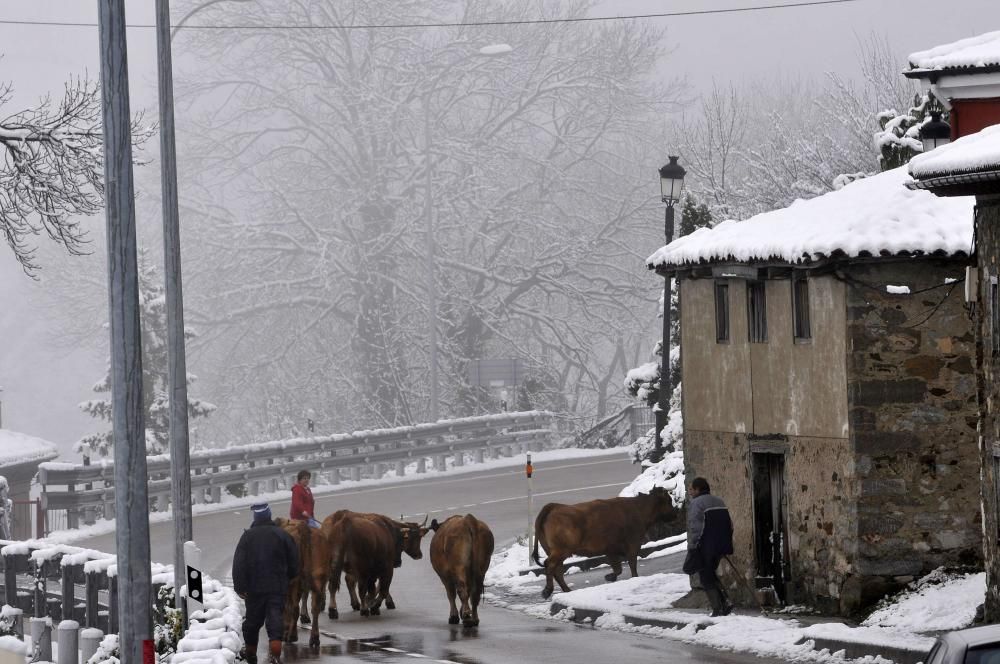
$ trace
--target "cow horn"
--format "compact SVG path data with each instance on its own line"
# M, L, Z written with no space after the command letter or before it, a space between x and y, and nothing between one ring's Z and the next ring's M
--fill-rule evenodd
M427 521L429 517L429 514L426 514L425 517L424 521L421 524L420 528L426 527Z

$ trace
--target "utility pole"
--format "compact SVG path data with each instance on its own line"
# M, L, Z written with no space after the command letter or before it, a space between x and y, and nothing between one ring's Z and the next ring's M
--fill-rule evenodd
M190 477L190 456L182 280L174 114L169 0L156 0L156 21L161 162L161 179L165 264L165 292L168 352L169 433L171 468L172 512L174 528L174 581L176 607L185 610L187 604L180 602L180 588L186 581L184 543L193 540L193 530Z
M146 455L136 239L125 15L124 0L98 0L109 285L109 306L115 501L120 659L123 664L153 664L151 577Z
M430 420L436 422L439 418L438 342L437 337L437 294L435 270L435 240L432 199L431 140L431 131L429 93L423 95L423 106L425 126L425 164L426 192L424 204L425 228L428 280L427 287L428 291L429 323L428 338L430 362Z

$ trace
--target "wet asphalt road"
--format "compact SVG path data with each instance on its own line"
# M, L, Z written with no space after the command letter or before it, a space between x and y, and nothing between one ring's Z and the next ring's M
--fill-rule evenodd
M471 629L447 625L448 605L442 585L431 568L427 553L430 533L423 543L424 558L416 561L406 558L394 578L391 591L399 608L368 619L350 610L344 589L338 598L342 619L335 621L321 618L321 646L318 652L305 647L309 636L300 629L300 645L285 645L285 661L360 662L411 662L417 659L465 664L525 662L611 662L618 664L658 662L708 662L732 664L767 661L758 658L697 647L676 642L538 619L516 612L488 605L480 607L481 626ZM528 529L526 482L521 467L463 475L444 475L419 481L350 490L317 496L316 513L323 516L341 508L423 518L424 512L440 520L454 513L472 513L487 523L494 532L498 550ZM535 510L548 502L575 502L614 495L636 476L637 469L621 456L537 463L534 475ZM195 537L203 551L204 571L220 579L228 579L235 544L250 520L248 507L195 517ZM151 541L154 560L168 562L172 554L171 523L152 525ZM113 552L113 534L88 540L80 545ZM271 504L275 515L285 515L287 501ZM661 559L649 568L675 563Z

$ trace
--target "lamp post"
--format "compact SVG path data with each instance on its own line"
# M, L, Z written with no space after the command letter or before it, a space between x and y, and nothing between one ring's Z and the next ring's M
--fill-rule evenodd
M659 461L663 455L662 432L667 423L670 400L670 370L671 292L672 278L667 276L664 283L663 318L660 382L658 409L655 414L655 436L654 461ZM669 156L669 163L659 169L662 201L666 204L664 232L666 244L672 242L674 234L674 206L680 199L686 170L678 163L679 156Z
M951 139L951 129L950 124L942 120L942 113L937 110L931 110L931 121L927 122L920 127L919 133L919 137L923 145L923 153L929 152L939 147L949 143Z

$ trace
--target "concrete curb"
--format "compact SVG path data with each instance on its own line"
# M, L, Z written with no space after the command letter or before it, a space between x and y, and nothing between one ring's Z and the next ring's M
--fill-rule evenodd
M832 653L844 650L846 658L853 659L877 655L899 664L917 664L926 660L929 651L906 649L881 644L818 638L803 638L797 643L801 644L812 640L814 650L819 651L826 649ZM626 614L621 614L626 623L636 626L647 626L671 629L685 628L690 624L694 624L696 632L715 622L708 620L701 622L692 622L671 618L667 616L657 619L642 618ZM583 624L589 619L591 623L607 613L601 610L578 608L556 600L551 603L550 614L554 615L569 608L573 610L572 622Z

